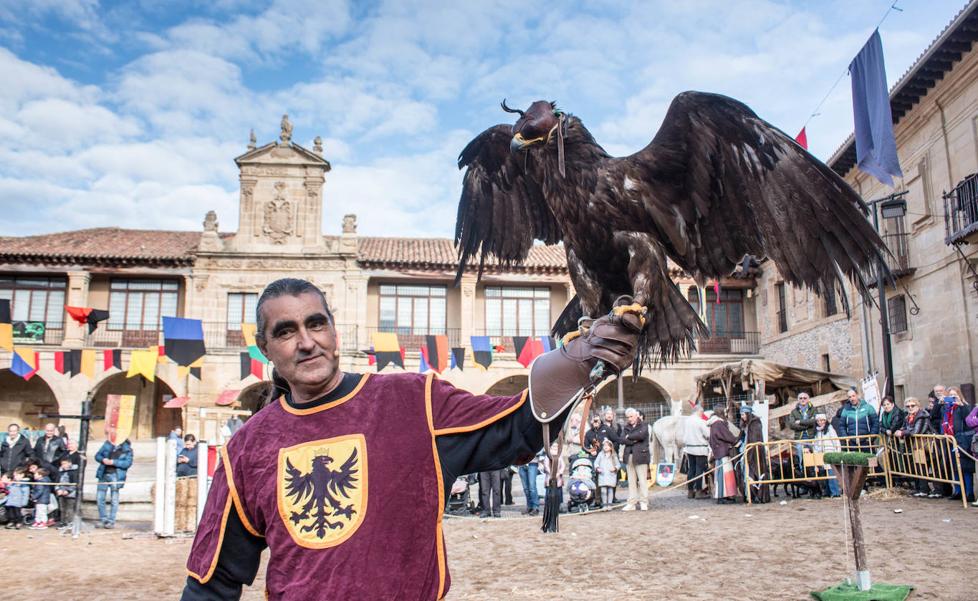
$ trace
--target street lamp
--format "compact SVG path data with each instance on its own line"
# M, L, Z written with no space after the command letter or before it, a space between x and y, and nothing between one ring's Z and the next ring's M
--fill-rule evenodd
M885 288L885 278L884 274L887 270L884 260L879 258L877 283L879 295L880 319L883 341L883 355L885 375L885 384L884 395L894 398L894 376L888 310ZM882 213L884 218L902 218L906 213L907 204L904 196L908 193L904 191L867 203L873 206L873 221L874 227L879 235L878 213Z

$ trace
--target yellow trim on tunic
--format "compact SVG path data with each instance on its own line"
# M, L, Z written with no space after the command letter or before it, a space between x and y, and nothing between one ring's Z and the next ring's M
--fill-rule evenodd
M247 531L253 535L264 538L251 523L245 514L241 500L237 492L229 459L226 446L220 453L225 470L227 482L229 489L229 496L233 500L236 511L243 525Z
M285 399L284 394L279 400L281 407L286 411L294 415L307 415L333 408L349 400L357 394L365 384L371 374L368 372L363 375L359 383L351 392L341 398L319 406L306 409L298 409L289 405Z
M446 565L442 524L444 509L444 483L440 460L436 442L436 432L433 426L433 421L431 397L433 374L429 374L425 381L425 405L426 415L431 436L431 440L437 483L437 497L438 507L436 527L436 548L438 564L439 580L437 599L442 599L445 593Z
M233 498L229 495L224 507L219 534L219 539L209 568L205 575L201 576L188 569L188 575L192 577L202 584L206 584L211 578L217 566L226 530L227 522Z

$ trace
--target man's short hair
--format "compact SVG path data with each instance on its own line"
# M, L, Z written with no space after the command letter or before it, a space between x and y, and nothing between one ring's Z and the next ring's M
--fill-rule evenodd
M321 301L330 325L333 325L333 317L328 303L322 291L312 283L306 280L295 278L282 278L272 282L266 286L259 298L256 307L256 338L264 340L266 324L262 309L265 302L283 296L298 296L306 293L316 295Z
M639 415L639 412L634 408L630 407L625 410L625 412L626 416L631 415Z
M195 437L192 433L189 433L185 435L183 440L186 442L196 442L196 438Z
M7 429L9 430L10 427L15 427L19 430L21 429L19 424L17 423L13 423L9 424Z

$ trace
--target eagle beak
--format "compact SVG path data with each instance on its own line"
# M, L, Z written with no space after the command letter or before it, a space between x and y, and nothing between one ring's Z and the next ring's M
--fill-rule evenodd
M536 143L545 141L545 137L540 137L528 140L523 137L522 133L516 133L511 140L510 147L511 153L517 153L524 150L531 145Z
M524 139L521 133L518 133L511 139L510 148L511 153L515 154L523 150L527 143Z

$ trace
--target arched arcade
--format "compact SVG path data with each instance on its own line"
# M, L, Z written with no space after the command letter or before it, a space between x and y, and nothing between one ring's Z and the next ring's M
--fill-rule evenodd
M41 419L40 414L57 414L59 410L59 404L54 392L48 384L39 374L35 374L30 380L25 380L8 369L1 369L0 374L0 425L4 430L10 423L17 423L22 427L27 426L33 429L39 429L46 423L52 422L57 424L60 420L54 419Z

